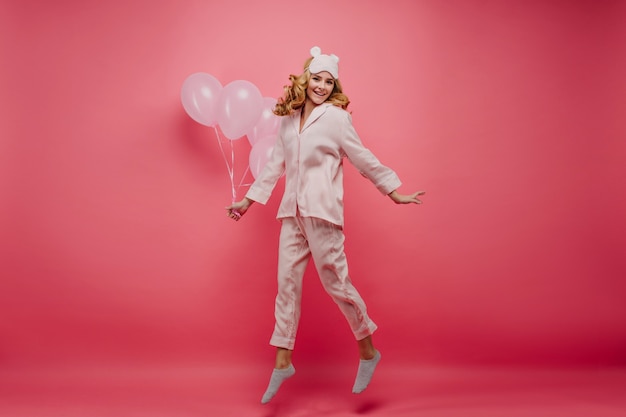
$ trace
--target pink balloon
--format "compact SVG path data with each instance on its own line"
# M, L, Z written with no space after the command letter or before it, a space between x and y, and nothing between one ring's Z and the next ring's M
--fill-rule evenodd
M262 111L258 120L252 129L246 133L249 141L252 146L262 138L268 136L276 134L280 126L281 118L273 113L273 110L277 102L277 99L266 97L263 100Z
M253 146L249 155L249 164L250 170L254 178L256 179L269 160L277 139L276 134L259 139Z
M214 126L217 122L216 108L219 96L222 90L222 86L218 80L210 74L204 73L194 73L188 77L183 83L181 90L181 100L184 108L187 113L192 119L201 124L208 126Z
M261 115L263 103L263 98L257 87L249 81L241 80L236 80L226 85L222 90L219 96L217 110L217 120L222 131L227 138L233 140L237 139L245 135L256 123Z

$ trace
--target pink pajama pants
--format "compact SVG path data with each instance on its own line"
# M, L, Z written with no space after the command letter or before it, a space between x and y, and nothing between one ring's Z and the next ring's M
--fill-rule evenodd
M275 328L270 341L271 345L293 350L301 311L302 280L308 261L312 257L321 281L326 291L335 301L346 318L356 339L360 340L370 335L377 329L376 324L367 316L365 303L350 280L344 247L344 235L341 227L318 218L297 216L282 219L279 248L278 271L278 292L275 304Z

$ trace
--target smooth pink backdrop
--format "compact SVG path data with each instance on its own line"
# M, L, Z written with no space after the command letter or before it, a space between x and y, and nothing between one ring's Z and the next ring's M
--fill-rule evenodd
M238 224L226 218L223 208L230 200L230 185L213 130L191 121L180 103L180 88L187 75L201 71L214 75L224 84L241 78L253 82L265 96L278 97L290 73L297 73L313 44L340 56L343 87L351 99L354 124L367 145L404 180L403 192L427 189L424 206L396 206L351 168L347 168L346 188L347 250L353 277L380 328L375 340L390 361L423 363L624 364L626 346L625 121L626 25L623 1L312 1L70 1L48 1L3 2L0 17L0 275L0 365L91 361L271 361L272 351L267 345L273 323L274 274L279 224L274 219L282 187L266 207L257 206ZM299 361L341 360L354 357L355 349L346 323L320 287L312 267L306 277L303 316L297 348ZM244 170L250 145L244 140L235 142L239 174Z

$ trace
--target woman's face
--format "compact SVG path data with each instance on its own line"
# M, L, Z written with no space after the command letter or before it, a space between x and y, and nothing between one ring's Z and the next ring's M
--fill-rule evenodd
M306 92L309 100L315 105L321 104L327 100L332 92L335 84L335 81L331 74L323 70L322 72L311 75Z

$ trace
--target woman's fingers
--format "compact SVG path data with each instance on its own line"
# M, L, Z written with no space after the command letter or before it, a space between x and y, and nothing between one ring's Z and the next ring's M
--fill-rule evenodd
M230 208L227 208L227 216L237 221L241 218L242 214L237 211Z

